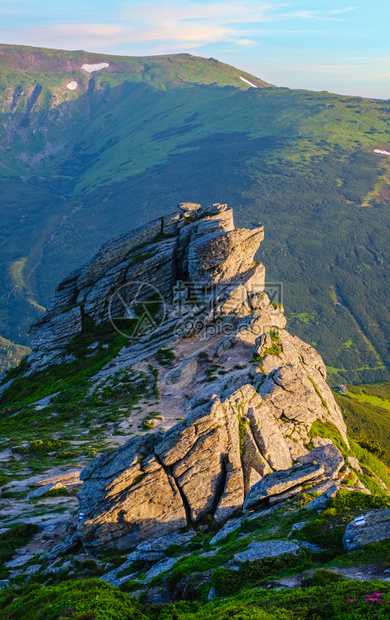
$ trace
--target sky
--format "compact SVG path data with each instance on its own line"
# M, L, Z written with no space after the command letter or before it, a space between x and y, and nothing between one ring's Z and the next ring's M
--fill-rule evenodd
M322 90L344 94L390 99L390 2L385 0L293 0L284 2L253 0L222 1L218 0L156 0L152 1L128 0L65 0L0 0L0 42L71 50L78 49L101 53L136 56L185 52L204 57L213 57L237 67L278 86Z

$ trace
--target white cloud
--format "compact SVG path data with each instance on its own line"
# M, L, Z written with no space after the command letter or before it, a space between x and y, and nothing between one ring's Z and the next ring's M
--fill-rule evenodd
M356 10L356 7L348 7L344 8L334 9L330 11L329 12L330 15L343 13L348 12L355 10Z
M250 39L239 39L235 41L237 45L244 46L248 46L248 47L257 45L258 44L254 41Z
M212 0L207 4L194 1L177 0L146 2L136 0L132 2L123 2L118 12L108 10L92 23L62 23L53 19L52 23L34 28L11 30L0 30L0 41L12 43L23 43L32 45L78 49L109 50L112 46L125 45L129 50L147 48L149 53L153 53L157 50L183 51L200 48L206 45L223 43L243 47L249 47L257 44L255 38L262 36L259 27L274 22L281 22L339 21L338 15L353 10L354 7L338 8L325 11L298 11L286 12L286 2L258 2L254 0L241 0L236 1Z

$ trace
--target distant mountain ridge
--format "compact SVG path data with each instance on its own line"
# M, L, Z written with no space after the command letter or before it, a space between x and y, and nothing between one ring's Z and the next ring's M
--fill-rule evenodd
M214 81L219 77L221 85L235 85L243 89L248 88L248 84L240 80L240 76L250 81L257 87L272 86L266 82L252 75L212 58L207 59L186 53L138 57L120 56L92 53L81 50L70 51L14 45L0 44L0 71L18 71L30 74L68 74L75 72L82 75L82 66L86 64L97 65L107 62L106 73L134 74L155 73L150 78L151 82L167 84L171 81L178 85L181 79L180 72L186 77L185 82L190 84L192 72L194 76L193 83L211 83L209 75L213 76Z
M390 315L388 309L389 287L385 267L388 257L390 159L373 151L389 148L388 102L277 88L255 77L220 62L184 54L136 58L5 45L0 47L0 178L1 184L0 205L3 227L0 238L1 337L18 344L27 344L27 330L47 306L58 281L95 253L104 240L170 212L183 194L196 202L228 200L236 205L237 224L245 227L261 220L268 226L264 249L271 280L283 281L290 331L317 345L327 364L332 382L367 381L388 378ZM82 65L110 65L90 74ZM4 369L18 356L1 358Z

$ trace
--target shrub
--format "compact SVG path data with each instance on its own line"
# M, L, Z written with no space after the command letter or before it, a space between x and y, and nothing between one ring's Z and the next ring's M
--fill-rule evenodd
M171 365L175 358L175 356L174 352L172 348L159 348L157 352L157 358L159 363L164 366Z
M249 562L248 560L239 565L239 571L234 571L224 568L220 568L215 571L212 578L212 584L219 596L227 596L236 593L245 586L251 586L258 583L263 583L281 576L287 573L295 573L305 569L308 565L307 560L308 555L304 550L299 557L289 555L273 558L266 558Z
M321 586L326 586L333 583L341 581L346 581L344 576L325 569L319 569L313 574L305 578L302 585L306 587Z
M142 423L142 428L145 430L150 430L155 427L155 423L152 419L151 421L143 420Z
M41 586L37 584L33 584L25 588L20 592L15 590L11 600L5 599L4 605L0 603L2 610L2 619L7 620L13 618L23 620L53 620L70 617L74 620L147 620L148 616L144 613L140 603L112 586L98 579L89 579L63 582L53 586Z
M60 487L51 489L44 494L44 497L49 497L64 496L69 495L69 493L68 489L64 486Z

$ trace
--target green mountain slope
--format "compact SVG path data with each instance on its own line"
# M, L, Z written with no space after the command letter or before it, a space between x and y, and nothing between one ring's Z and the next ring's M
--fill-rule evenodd
M375 148L388 149L390 128L388 102L271 87L261 80L219 62L183 54L157 57L130 58L4 45L0 47L0 159L2 232L0 239L1 287L0 334L13 342L25 344L28 326L49 302L57 281L92 255L104 241L171 210L177 201L228 202L235 207L237 225L249 226L261 220L267 232L260 257L267 266L268 281L282 281L290 331L313 343L326 360L333 383L381 380L389 377L389 285L387 274L390 190L388 186L390 158L373 152ZM110 65L91 74L80 68L84 63ZM75 91L67 87L73 82L78 82ZM241 77L260 88L254 89Z

